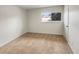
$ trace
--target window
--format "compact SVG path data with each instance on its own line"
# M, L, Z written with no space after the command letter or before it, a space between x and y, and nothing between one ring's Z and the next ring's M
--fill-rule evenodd
M56 13L47 12L43 12L45 13L42 13L42 20L41 18L42 22L48 22L57 21L61 21L61 13L57 12L59 13L54 12Z

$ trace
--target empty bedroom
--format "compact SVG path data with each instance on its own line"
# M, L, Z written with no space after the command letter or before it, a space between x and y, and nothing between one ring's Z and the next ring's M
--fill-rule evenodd
M79 6L72 6L56 5L14 5L16 6L12 5L0 5L0 54L69 54L76 53L79 51L74 49L74 48L78 48L74 46L77 43L74 41L73 40L74 40L71 30L69 35L69 21L71 26L72 23L71 20L71 16L72 17L73 17L72 19L75 19L72 14L71 13L75 14L72 12L71 12L74 8L76 8L74 9L79 8ZM72 45L70 44L73 44L73 47ZM70 10L70 15L69 13ZM77 11L78 12L79 14L79 11ZM69 20L70 18L70 22ZM69 40L70 38L71 40ZM77 41L77 39L75 40Z

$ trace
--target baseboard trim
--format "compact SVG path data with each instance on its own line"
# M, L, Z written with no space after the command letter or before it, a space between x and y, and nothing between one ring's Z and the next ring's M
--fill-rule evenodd
M5 41L4 43L0 44L0 47L1 47L11 42L12 41L16 39L26 33L21 34L16 37L7 41ZM27 32L26 32L27 33Z
M35 33L44 34L48 34L59 35L63 35L64 37L64 34L60 34L52 33L47 33L35 32L26 32L29 33Z
M73 49L71 44L69 40L67 39L65 35L64 36L64 37L66 40L68 44L71 49L73 54L74 54L74 49Z
M1 48L3 46L16 39L16 38L9 40L1 44L0 45Z

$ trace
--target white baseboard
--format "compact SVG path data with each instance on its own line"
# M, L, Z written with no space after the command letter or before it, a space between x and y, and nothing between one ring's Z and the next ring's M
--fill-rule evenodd
M71 41L70 43L69 38L68 40L64 34L64 36L67 42L73 53L74 53L74 48L72 46Z
M52 34L59 35L63 35L64 37L64 34L56 33L52 33L40 32L34 32L28 31L31 33L37 33L48 34Z
M1 47L3 46L16 39L16 38L12 39L8 39L10 40L4 42L0 44L0 48Z
M14 37L14 38L11 38L6 41L0 44L0 47L1 47L7 44L10 42L21 36L22 35L26 33L21 34ZM27 33L27 32L26 32Z

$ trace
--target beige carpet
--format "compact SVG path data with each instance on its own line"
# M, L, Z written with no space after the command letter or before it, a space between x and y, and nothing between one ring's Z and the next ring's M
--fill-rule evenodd
M0 48L0 53L5 54L59 54L57 53L62 54L68 54L72 53L72 52L67 42L62 35L57 35L45 34L31 33L27 33L21 36L15 40L11 42Z

